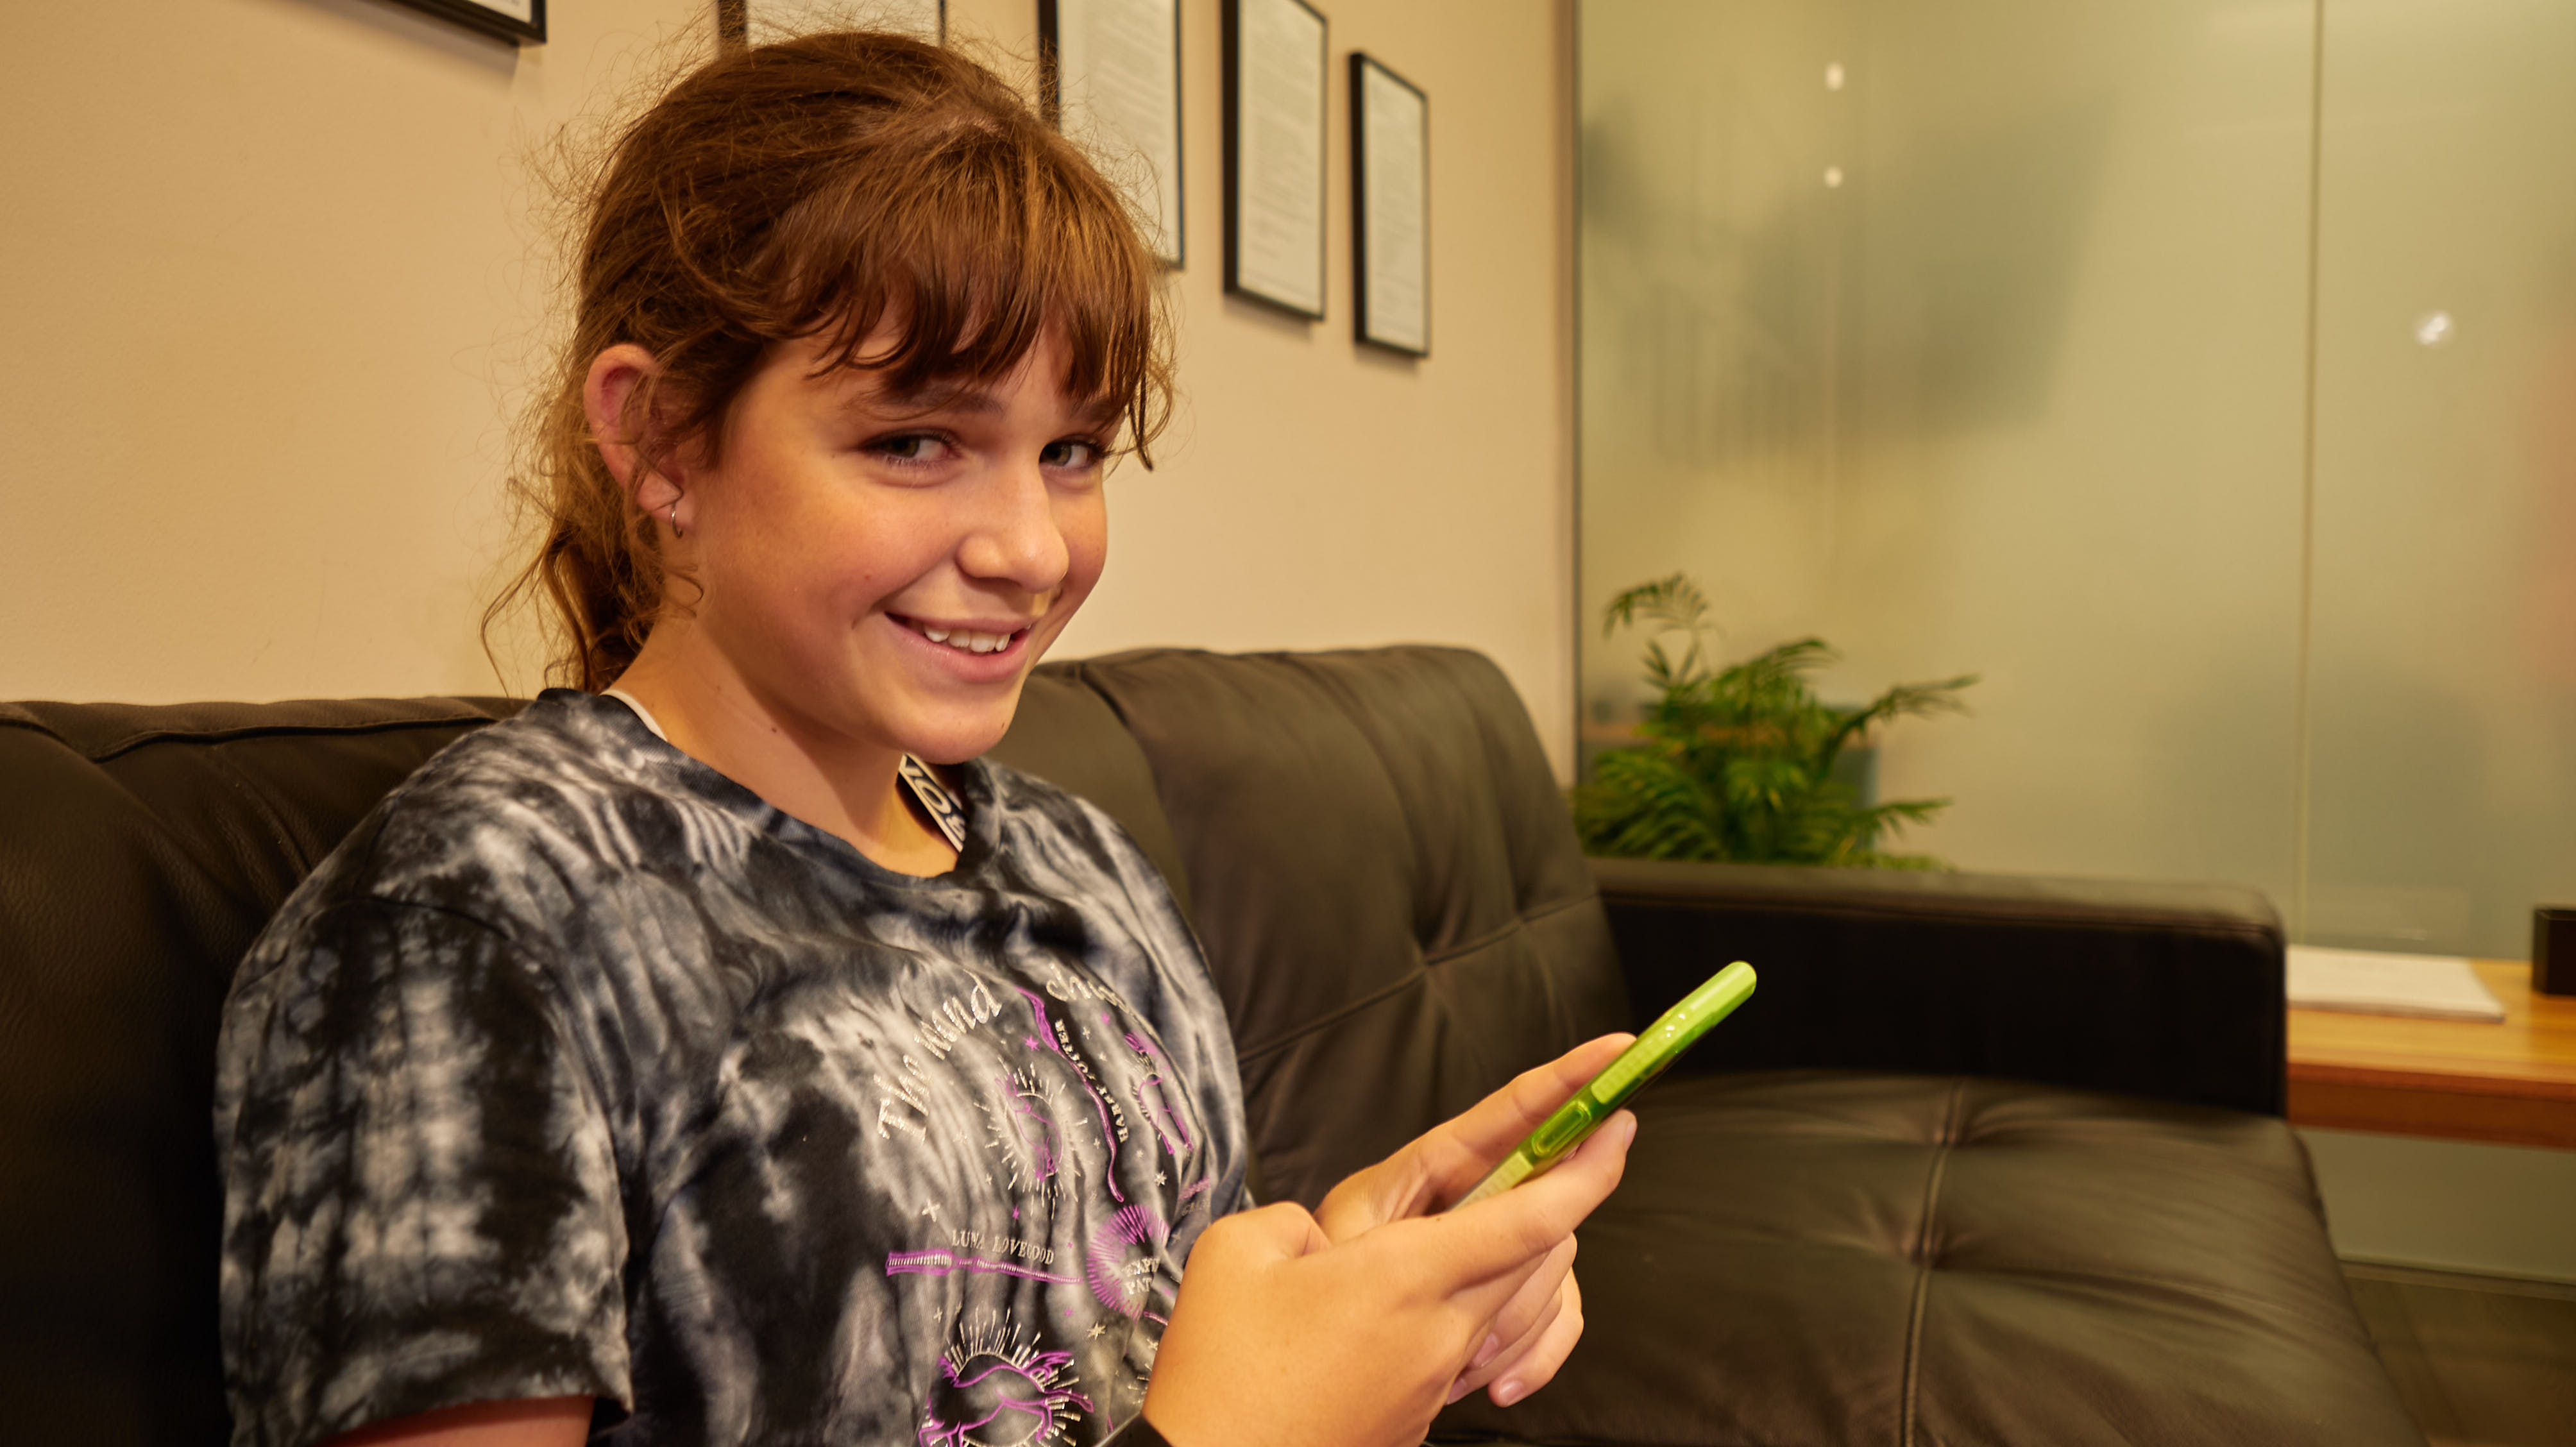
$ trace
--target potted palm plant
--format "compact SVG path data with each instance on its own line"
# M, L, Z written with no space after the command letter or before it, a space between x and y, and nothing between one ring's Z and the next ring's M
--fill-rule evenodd
M1631 745L1606 750L1571 796L1576 825L1589 853L1630 857L1922 869L1948 867L1931 855L1892 852L1882 846L1907 826L1927 824L1951 802L1947 798L1874 802L1837 773L1837 766L1879 726L1899 718L1966 711L1959 697L1977 676L1895 686L1860 708L1824 704L1808 685L1807 676L1839 656L1819 638L1795 640L1731 666L1713 670L1704 648L1707 600L1683 574L1623 591L1605 610L1605 637L1628 625L1646 625L1645 677L1655 691ZM1677 658L1665 642L1676 633L1687 641Z

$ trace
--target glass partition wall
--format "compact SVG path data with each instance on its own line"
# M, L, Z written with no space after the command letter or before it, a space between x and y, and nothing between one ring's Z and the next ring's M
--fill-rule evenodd
M2576 6L2542 0L1580 0L1582 683L1587 741L1614 741L1636 714L1640 637L1600 633L1601 605L1627 585L1684 570L1711 595L1725 658L1814 634L1843 651L1823 691L1857 701L1894 682L1979 672L1970 717L1900 723L1877 751L1879 793L1956 799L1941 821L1900 841L1972 869L2245 882L2271 894L2299 939L2369 948L2521 956L2533 903L2576 902L2576 320Z

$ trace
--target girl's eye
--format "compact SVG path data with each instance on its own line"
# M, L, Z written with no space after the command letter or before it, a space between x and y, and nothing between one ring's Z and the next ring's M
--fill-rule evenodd
M1040 459L1042 465L1055 468L1090 469L1101 461L1102 450L1097 443L1076 439L1061 439L1047 445L1041 452Z
M919 466L946 460L950 444L936 434L913 433L896 435L872 440L866 444L864 450L873 455L902 465Z

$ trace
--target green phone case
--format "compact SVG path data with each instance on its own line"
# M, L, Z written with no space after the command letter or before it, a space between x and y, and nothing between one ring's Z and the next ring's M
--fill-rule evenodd
M1753 993L1757 976L1749 963L1732 962L1663 1014L1625 1050L1537 1128L1502 1163L1450 1209L1476 1204L1541 1173L1574 1149L1636 1093Z

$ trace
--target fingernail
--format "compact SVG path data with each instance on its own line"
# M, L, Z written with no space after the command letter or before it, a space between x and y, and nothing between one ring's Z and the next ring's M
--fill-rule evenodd
M1518 1379L1507 1379L1489 1387L1489 1398L1498 1406L1510 1406L1524 1396L1524 1388Z
M1475 1354L1469 1365L1470 1371L1480 1368L1490 1361L1498 1352L1501 1344L1498 1335L1489 1333L1483 1344Z
M1454 1404L1463 1398L1471 1390L1463 1376L1453 1381L1445 1399L1447 1404Z

